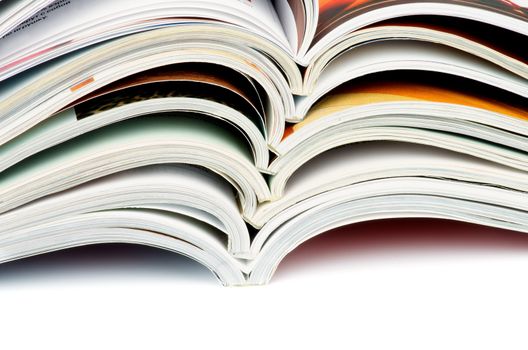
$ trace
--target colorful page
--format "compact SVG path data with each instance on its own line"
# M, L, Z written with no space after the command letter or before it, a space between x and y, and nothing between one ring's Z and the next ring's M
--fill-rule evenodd
M372 104L396 102L426 102L454 104L481 109L528 121L528 109L524 100L519 98L507 101L491 96L494 92L489 89L485 93L478 90L477 84L471 83L471 87L460 84L461 79L456 79L456 82L441 84L430 83L423 80L415 80L400 77L392 79L385 79L378 81L369 81L355 82L347 84L331 92L312 108L303 121L288 128L285 133L285 138L314 121L347 109ZM441 80L440 75L435 75L437 81ZM470 89L475 89L473 93Z
M455 0L433 1L399 0L318 0L319 4L319 18L315 37L312 43L312 46L319 41L327 34L342 24L355 17L377 9L383 8L388 6L417 3L423 2L425 7L425 3L437 3L459 5L473 7L499 13L526 21L528 21L528 5L525 1L501 0Z

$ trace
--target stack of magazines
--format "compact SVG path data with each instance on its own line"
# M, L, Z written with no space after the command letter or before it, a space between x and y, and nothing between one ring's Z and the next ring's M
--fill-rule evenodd
M369 220L418 217L454 220L528 233L528 2L519 0L119 0L0 0L0 262L82 245L106 243L143 244L177 252L198 261L211 270L224 285L266 284L285 256L308 239L341 226Z

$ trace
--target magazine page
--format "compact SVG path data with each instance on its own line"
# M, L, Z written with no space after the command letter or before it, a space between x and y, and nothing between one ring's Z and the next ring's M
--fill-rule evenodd
M308 96L299 97L296 101L296 114L301 120L312 105L327 92L345 82L364 76L375 73L398 70L429 71L444 73L466 78L503 89L524 97L528 97L528 86L525 79L509 71L503 69L485 60L470 54L446 46L433 43L408 40L391 41L385 40L358 47L344 53L331 62L322 72L318 79L313 81L315 85L308 87L313 90Z
M183 164L169 164L167 165L153 165L120 172L85 183L68 190L38 200L0 216L0 222L4 230L4 237L13 231L82 215L95 211L116 210L130 207L174 215L183 215L211 226L219 231L211 230L209 235L218 239L224 245L229 240L227 247L232 254L249 250L250 239L247 228L239 212L235 190L223 177L201 168Z
M304 41L307 22L305 4L303 0L275 0L274 5L287 37L290 44L293 49L298 50Z
M395 18L379 22L345 35L320 52L314 52L315 56L311 57L310 61L304 75L304 82L306 86L311 86L310 80L318 76L331 61L340 55L347 49L382 40L401 41L407 40L433 42L472 54L495 64L518 75L528 79L528 61L525 54L528 46L528 36L493 25L468 19L445 16L420 15Z
M135 74L119 80L98 89L63 108L63 110L74 106L78 118L82 119L119 106L140 101L168 97L185 97L198 98L221 103L240 112L254 123L265 136L266 131L265 126L264 108L258 91L252 81L246 76L220 65L193 63L191 64L178 64L159 67Z
M491 25L487 23L460 18L440 16L410 16L408 17L392 19L378 23L369 27L369 29L375 28L380 30L384 28L391 29L395 27L401 27L407 29L417 28L422 29L429 29L440 35L448 34L454 37L466 39L470 42L484 47L497 52L507 57L528 65L528 57L526 57L526 47L528 47L528 36L523 35L503 28ZM496 39L501 37L501 41ZM482 55L482 52L477 55Z
M319 20L314 40L314 44L331 31L352 18L373 10L393 5L399 5L409 3L416 3L421 2L414 0L319 0ZM479 0L475 1L457 0L447 0L439 2L441 3L460 5L474 7L492 11L520 19L524 21L528 21L528 6L519 1L511 0ZM428 1L433 3L436 1Z
M57 0L29 20L24 27L17 28L0 40L0 76L31 60L37 61L40 56L56 52L62 54L81 47L119 36L163 26L202 21L214 21L228 25L234 25L250 31L279 45L286 51L291 51L278 17L269 0L231 0L227 1L213 0L187 1L149 0L138 2L123 0L104 1L100 0Z
M528 121L528 112L522 107L527 103L526 99L508 94L486 86L481 86L477 83L446 75L427 73L421 74L432 79L422 79L410 71L403 74L387 74L384 79L368 78L346 84L332 91L323 97L317 104L312 107L304 120L287 128L287 134L291 135L305 126L324 117L350 108L373 104L409 101L443 103L476 108L522 120Z
M31 1L25 0L0 0L0 38L11 31L20 24L19 28L30 23L28 19L54 0L35 0Z
M21 0L0 0L0 36L1 38L4 34L12 29L13 22L13 18L18 17L17 14L22 11L29 1Z
M408 0L318 0L319 8L319 15L314 37L309 48L298 53L298 61L304 65L308 63L314 55L319 54L344 35L351 32L378 22L394 18L421 15L434 15L464 18L484 22L528 36L528 6L524 1L514 0L484 0L472 1L462 0L430 1Z
M251 195L250 189L254 184L257 191L264 190L264 181L253 165L251 154L246 143L222 125L218 126L212 122L197 118L191 114L180 113L172 115L144 116L125 121L90 132L30 157L3 171L0 177L0 190L4 195L0 210L4 211L60 189L65 189L101 176L132 168L151 164L174 163L175 158L185 155L187 163L196 164L198 158L208 167L227 167L231 169L214 170L225 175L231 170L235 173L241 171L245 175L237 175L239 180L244 182L244 189L248 191L242 196L247 200ZM213 152L223 155L222 164L215 163ZM204 151L208 153L211 160L205 159ZM260 183L252 183L250 179L255 179Z
M223 232L234 234L232 228L237 228L242 233L247 231L240 217L234 189L227 181L218 175L198 167L182 164L170 164L168 165L154 165L123 171L82 184L70 190L51 195L22 207L0 217L0 221L4 228L17 229L77 214L83 214L98 209L114 209L128 207L134 202L136 207L160 210L183 214L205 222ZM186 196L190 203L180 202L168 198L165 202L160 198L159 202L151 201L153 197L160 196L159 191L164 187L171 188L174 193L185 193L181 190L201 189L193 194ZM221 204L221 208L213 208L209 211L205 211L203 207L199 210L199 203L203 205L203 199L208 197ZM139 195L133 200L133 196L112 202L112 198L132 190ZM221 216L216 214L219 210L231 213ZM150 199L144 196L150 191ZM25 220L15 220L23 216ZM230 222L226 224L225 219Z
M174 116L168 115L147 116L118 123L84 135L57 146L17 164L0 174L0 188L6 187L13 183L17 183L24 180L31 179L40 169L49 169L70 162L79 162L86 158L88 154L95 155L100 154L136 143L156 142L166 140L178 140L202 142L213 145L219 149L239 155L242 159L250 161L252 157L245 143L227 130L208 121L182 113Z
M481 182L490 183L499 183L505 186L527 189L526 176L524 172L499 166L492 162L486 161L460 153L436 147L418 144L389 141L373 141L346 145L329 150L309 160L296 170L287 181L283 197L276 201L262 204L257 211L255 218L262 224L271 219L274 214L283 214L284 210L314 196L326 193L337 188L361 182L393 177L414 176L444 177L456 181L461 181L478 178Z

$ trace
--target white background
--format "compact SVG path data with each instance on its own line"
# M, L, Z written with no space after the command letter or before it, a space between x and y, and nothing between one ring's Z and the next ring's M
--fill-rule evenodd
M200 348L279 349L297 348L414 349L526 349L528 345L528 237L521 234L450 222L419 220L400 220L356 225L314 239L299 248L282 263L270 286L226 288L220 286L211 273L192 261L174 254L149 248L120 246L82 248L0 265L0 349L30 348L47 349L123 349L186 348L192 346Z

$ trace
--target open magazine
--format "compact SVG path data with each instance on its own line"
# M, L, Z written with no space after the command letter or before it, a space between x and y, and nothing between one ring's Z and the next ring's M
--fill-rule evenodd
M210 268L224 285L266 284L284 257L304 241L337 227L363 221L405 217L443 218L528 233L528 4L521 1L491 0L468 1L354 0L202 0L188 1L62 0L50 1L0 0L0 261L4 262L69 247L112 242L143 244L182 253Z

